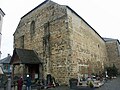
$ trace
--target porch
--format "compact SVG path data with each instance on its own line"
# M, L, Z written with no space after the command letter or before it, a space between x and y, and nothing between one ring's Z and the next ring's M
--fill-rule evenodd
M22 49L15 48L13 52L13 53L10 63L12 66L12 75L11 75L13 80L17 80L18 78L23 77L24 80L28 74L29 76L30 74L30 76L32 80L38 79L42 79L43 75L43 67L41 61L43 59L38 58L37 54L36 52L32 50Z

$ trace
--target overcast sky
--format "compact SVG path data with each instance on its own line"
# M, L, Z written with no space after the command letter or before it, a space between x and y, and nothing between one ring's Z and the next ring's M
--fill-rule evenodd
M110 38L119 39L120 41L120 0L51 0L59 4L63 5L67 5L70 7L77 13L87 22L101 35L99 36ZM45 0L0 0L0 8L4 11L6 15L4 17L2 31L2 45L1 47L2 55L1 59L2 58L6 57L8 53L12 55L13 53L13 34L15 31L19 22L21 17L38 5L44 1Z

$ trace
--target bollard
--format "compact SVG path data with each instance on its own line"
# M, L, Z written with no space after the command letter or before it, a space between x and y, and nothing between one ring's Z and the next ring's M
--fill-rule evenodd
M8 77L7 89L7 90L11 90L11 79L12 78Z

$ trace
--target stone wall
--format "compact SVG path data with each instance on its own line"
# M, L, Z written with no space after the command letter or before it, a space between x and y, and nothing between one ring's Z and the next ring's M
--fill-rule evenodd
M77 77L77 75L86 76L93 73L96 74L102 73L104 69L104 65L108 63L107 52L105 43L103 39L99 36L97 32L93 30L93 28L89 25L79 16L72 12L68 8L68 24L70 36L71 53L71 77Z
M109 59L110 65L111 66L113 66L113 64L117 67L119 72L120 72L120 50L119 41L115 39L110 39L112 40L106 41L106 45Z
M61 6L51 1L49 2L48 2L44 5L41 6L26 16L22 17L20 22L14 34L14 48L22 48L35 50L38 54L38 56L42 58L44 60L42 61L44 64L44 77L46 77L46 74L50 73L56 78L58 82L62 82L67 80L64 79L67 77L66 64L68 53L68 49L70 45L69 46L68 40L68 36L66 20L67 14L66 16L66 11L65 6ZM35 21L35 31L34 35L31 36L30 31L30 26L32 21ZM21 46L21 43L24 43L24 46ZM23 39L25 40L22 40Z

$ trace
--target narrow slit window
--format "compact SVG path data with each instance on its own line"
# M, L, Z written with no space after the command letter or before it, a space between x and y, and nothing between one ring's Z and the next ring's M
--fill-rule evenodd
M30 27L30 33L32 37L35 33L35 21L32 21Z

